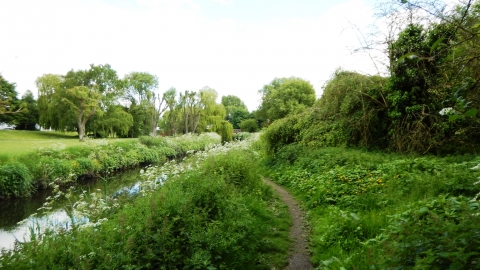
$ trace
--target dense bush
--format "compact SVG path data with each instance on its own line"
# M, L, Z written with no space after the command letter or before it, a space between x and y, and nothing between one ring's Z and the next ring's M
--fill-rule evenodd
M399 64L400 73L388 78L377 76L368 76L353 72L338 70L327 83L321 97L312 108L305 110L300 114L291 114L272 123L267 129L264 136L268 153L273 154L276 150L276 146L296 142L314 147L335 146L349 146L380 150L390 149L397 152L412 153L430 153L442 155L456 153L474 153L479 141L478 133L480 122L476 117L477 110L473 107L466 116L454 110L452 113L456 120L451 120L452 115L440 115L440 110L452 102L447 96L446 89L438 90L432 85L423 85L421 89L413 85L425 79L422 75L411 71L417 68L415 63L410 63L410 68L405 69L405 64ZM473 88L471 79L456 88L465 90ZM460 96L461 90L458 90L453 99L470 104Z
M249 119L241 121L239 125L241 130L244 132L248 132L253 133L251 132L256 132L259 130L258 125L255 119Z
M301 114L280 119L274 122L262 133L260 138L265 148L266 153L270 155L274 155L278 151L284 146L293 143L297 141L299 136L300 130L297 125L298 122L301 117Z
M165 137L157 136L158 137L148 136L142 136L140 137L139 138L139 142L149 147L164 147L168 145L167 140Z
M0 165L0 198L4 198L12 196L17 197L28 196L34 187L32 182L32 178L29 170L24 164L17 162L11 162L6 164Z
M223 143L232 141L233 130L233 126L230 122L226 121L222 121L220 124L220 125L217 130L217 133L221 135L222 144Z

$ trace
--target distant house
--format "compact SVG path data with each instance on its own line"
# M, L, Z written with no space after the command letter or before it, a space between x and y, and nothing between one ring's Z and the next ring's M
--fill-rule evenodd
M4 123L0 123L0 130L11 130L15 129L15 126L13 125L8 125Z

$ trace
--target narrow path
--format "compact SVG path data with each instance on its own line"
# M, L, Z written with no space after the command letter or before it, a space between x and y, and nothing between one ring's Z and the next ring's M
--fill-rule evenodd
M273 187L279 194L284 202L284 203L288 205L290 214L292 218L293 223L290 229L290 237L294 243L293 248L289 252L290 257L289 260L289 265L284 269L289 270L300 270L313 269L312 265L309 258L308 243L306 239L308 234L305 228L306 228L305 221L304 223L305 218L296 201L285 189L274 183L271 180L264 178L265 183Z

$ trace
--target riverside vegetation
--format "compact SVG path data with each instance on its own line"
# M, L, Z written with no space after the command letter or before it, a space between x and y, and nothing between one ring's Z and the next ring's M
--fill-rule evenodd
M66 147L61 141L49 147L41 147L34 151L25 154L0 156L0 198L28 196L38 188L44 188L51 184L60 186L69 184L80 177L102 175L119 170L137 166L141 164L162 163L170 159L185 156L188 151L198 151L204 149L207 145L220 143L220 135L213 133L207 133L199 135L187 135L171 138L142 136L138 139L122 140L91 140L81 145Z
M0 259L1 269L67 269L71 268L92 269L173 269L263 269L280 268L285 265L288 246L289 215L287 209L269 187L262 183L258 155L248 141L241 143L207 147L207 151L197 153L180 164L174 161L159 167L152 166L142 171L143 183L140 193L134 198L121 198L105 197L101 192L85 195L81 201L73 204L70 212L72 223L42 230L33 227L30 241L16 244L13 250L3 250ZM85 224L74 220L85 220L85 216L89 219ZM69 198L68 193L61 196Z

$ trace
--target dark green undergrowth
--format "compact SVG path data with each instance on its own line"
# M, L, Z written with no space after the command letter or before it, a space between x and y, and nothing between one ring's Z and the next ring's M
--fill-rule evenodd
M290 221L287 207L282 204L272 189L262 182L257 157L250 150L232 150L226 153L204 160L198 170L188 172L170 179L160 188L128 202L97 226L83 228L76 226L70 230L50 230L43 236L36 236L29 242L15 245L14 250L2 252L0 259L0 268L5 269L281 269L286 265L287 251L290 244L288 237Z
M308 217L312 230L310 241L313 262L321 269L396 269L480 269L480 215L479 202L474 198L480 189L474 184L478 179L480 173L473 169L480 161L478 157L472 155L443 157L423 156L411 156L373 152L343 148L315 148L294 144L289 144L280 148L272 155L265 159L265 166L270 178L287 187L301 200L308 211Z
M52 183L64 185L85 176L91 177L107 174L118 170L135 167L141 164L150 163L162 163L170 159L184 156L188 153L205 149L209 145L220 143L220 136L214 133L198 135L187 135L174 138L155 137L142 137L137 141L126 141L108 142L104 140L94 140L80 146L73 146L65 148L60 144L49 148L42 148L31 153L14 157L0 156L0 198L28 196L38 188L43 188Z

